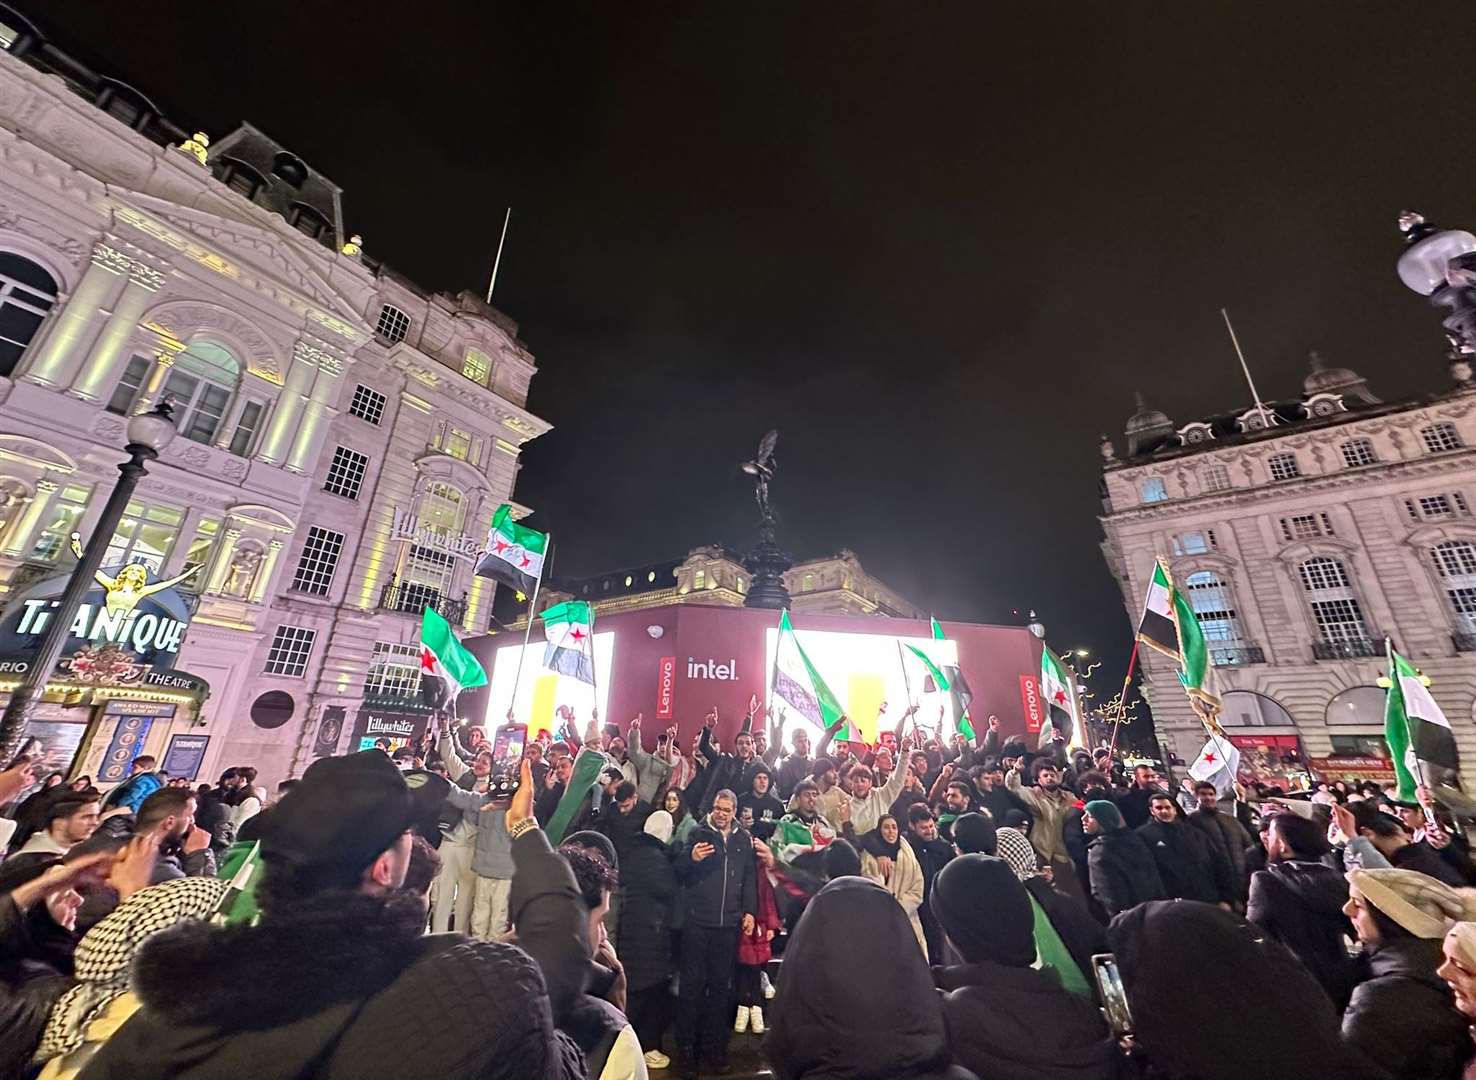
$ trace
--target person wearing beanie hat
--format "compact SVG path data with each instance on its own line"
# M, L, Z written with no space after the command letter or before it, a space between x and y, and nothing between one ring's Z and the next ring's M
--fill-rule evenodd
M414 829L434 826L450 784L431 773L402 774L385 754L374 750L314 760L295 787L260 815L260 921L225 927L190 920L147 938L139 951L130 983L142 1006L96 1053L84 1071L89 1080L152 1080L236 1076L279 1078L309 1075L325 1080L413 1074L460 1080L510 1073L568 1080L586 1075L584 1057L595 1053L556 1028L579 995L562 989L551 1003L549 988L579 987L589 966L588 915L568 863L554 852L532 816L534 790L527 760L505 818L518 868L512 903L519 944L468 939L463 934L426 936L424 900L402 888ZM436 1031L435 1041L405 1037L414 1031Z
M1127 827L1117 806L1108 800L1095 800L1085 805L1081 820L1083 831L1089 838L1087 851L1091 895L1110 918L1145 901L1167 898L1153 855L1141 837Z
M1476 890L1456 889L1419 872L1389 868L1348 872L1349 900L1345 910L1365 948L1368 976L1355 987L1343 1016L1342 1031L1345 1043L1396 1075L1442 1080L1459 1078L1471 1050L1466 1021L1456 1007L1450 989L1437 973L1442 960L1442 940L1452 923L1476 916Z
M959 855L974 854L995 855L997 848L997 830L993 821L987 813L977 812L969 812L961 815L953 821L952 832L955 850Z
M755 758L745 772L743 781L745 788L738 798L739 820L758 839L767 841L774 831L776 823L785 814L785 808L773 791L773 774L768 764L760 758Z
M662 1050L662 1037L673 1017L670 983L675 970L671 949L673 911L679 888L667 846L673 827L670 813L657 809L647 819L642 830L625 849L619 867L622 898L618 914L619 955L627 983L626 1014L642 1047L648 1069L667 1068L669 1057Z
M1091 998L1066 991L1055 969L1032 967L1038 961L1035 904L1007 861L980 854L966 854L950 862L937 876L929 903L946 935L949 951L962 962L934 969L934 981L943 992L942 1007L950 1046L956 1062L982 1077L1078 1077L1114 1075L1116 1046ZM1001 838L1001 844L1014 847L1013 838Z

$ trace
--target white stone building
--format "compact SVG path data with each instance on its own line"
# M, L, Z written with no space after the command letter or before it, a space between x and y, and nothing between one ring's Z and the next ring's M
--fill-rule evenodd
M1334 757L1326 770L1336 775L1361 775L1353 759L1383 752L1383 693L1375 683L1385 669L1385 635L1433 680L1432 692L1452 722L1464 761L1476 763L1476 517L1476 396L1462 388L1412 401L1382 403L1351 370L1324 367L1315 356L1300 398L1184 424L1142 405L1128 423L1123 457L1104 439L1103 550L1135 625L1155 558L1163 557L1193 605L1209 640L1226 702L1224 721L1249 765L1289 768L1297 759ZM1145 647L1147 692L1163 750L1192 761L1205 741L1170 664Z
M162 755L176 734L208 735L200 776L234 764L255 764L266 783L300 772L314 755L350 746L365 729L406 734L418 717L397 703L414 685L420 610L431 602L468 634L487 629L492 583L471 577L475 551L496 507L512 495L521 445L549 428L524 408L535 366L512 321L471 295L428 294L362 254L359 238L344 235L339 189L293 153L247 125L208 145L171 125L141 92L81 66L0 5L0 571L0 605L31 583L71 568L67 536L74 529L87 539L117 476L126 416L170 395L180 433L143 480L103 567L141 561L160 579L198 567L184 585L196 610L175 667L209 682L209 694L148 731L145 749ZM101 686L81 694L78 770L93 772L110 735L105 703L119 695Z

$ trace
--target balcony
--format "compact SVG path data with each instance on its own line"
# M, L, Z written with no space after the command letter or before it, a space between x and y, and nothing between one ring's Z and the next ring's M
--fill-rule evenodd
M464 621L467 609L467 601L464 596L460 600L444 596L434 587L416 583L398 582L393 579L383 587L378 608L384 611L398 612L419 617L427 606L435 611L453 625L461 625Z
M1336 660L1370 658L1382 655L1382 647L1375 642L1383 635L1370 635L1370 638L1350 640L1314 642L1313 647L1313 655L1315 660Z
M1476 652L1476 632L1470 631L1458 631L1451 635L1453 646L1457 652Z
M1237 642L1210 643L1209 649L1211 662L1214 666L1237 667L1266 663L1265 654L1261 647L1249 643Z

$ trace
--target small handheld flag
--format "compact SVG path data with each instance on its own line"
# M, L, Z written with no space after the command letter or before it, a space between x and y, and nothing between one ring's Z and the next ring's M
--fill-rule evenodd
M781 615L775 665L773 696L793 708L822 731L828 730L844 717L844 711L799 644L786 609ZM836 729L835 738L845 741L854 738L847 724Z
M488 577L524 593L532 593L541 576L548 543L548 535L520 525L513 519L511 506L503 503L494 515L488 535L487 548L477 563L475 571L477 576Z
M430 607L425 607L422 620L420 670L422 675L438 677L446 681L449 698L453 698L464 689L486 685L488 680L482 665L457 639L449 623Z
M1453 730L1428 688L1428 680L1386 641L1389 667L1386 690L1385 737L1392 759L1398 785L1398 799L1410 802L1416 801L1416 789L1422 782L1422 765L1426 763L1453 770L1459 766Z
M589 604L583 601L568 601L549 608L542 615L547 643L544 658L544 667L594 686L596 680L593 653L593 633L594 613Z

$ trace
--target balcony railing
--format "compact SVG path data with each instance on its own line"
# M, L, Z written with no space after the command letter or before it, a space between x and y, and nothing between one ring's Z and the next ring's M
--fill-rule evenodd
M1211 661L1214 666L1235 667L1266 663L1264 650L1256 644L1242 643L1229 643L1211 644L1209 648Z
M420 584L392 580L382 588L379 606L381 610L397 612L418 616L429 606L454 626L464 622L467 609L467 601L465 597L458 600L443 595L435 588Z
M1317 642L1313 644L1313 659L1324 660L1354 659L1375 657L1382 654L1381 646L1375 643L1383 635L1371 635L1365 639Z
M1476 652L1476 632L1468 631L1459 631L1452 634L1452 642L1457 652Z

